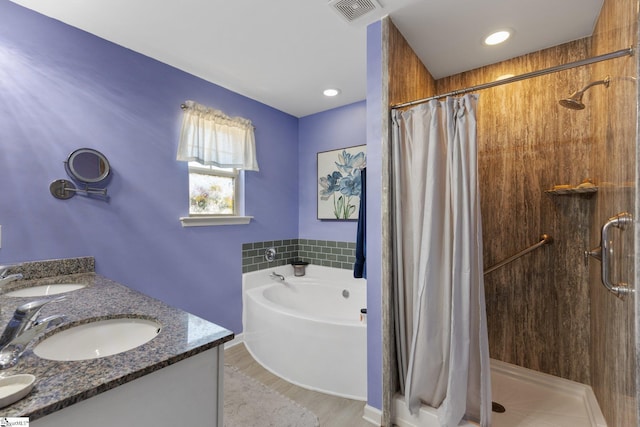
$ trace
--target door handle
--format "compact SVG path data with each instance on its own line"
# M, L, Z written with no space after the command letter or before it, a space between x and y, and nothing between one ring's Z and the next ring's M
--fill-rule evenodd
M621 298L635 291L628 284L623 282L613 284L610 277L610 267L611 259L614 255L612 245L612 241L610 237L610 230L614 227L624 231L633 224L633 219L630 213L624 212L610 218L602 227L601 236L601 249L599 254L601 258L601 275L602 282L606 289Z

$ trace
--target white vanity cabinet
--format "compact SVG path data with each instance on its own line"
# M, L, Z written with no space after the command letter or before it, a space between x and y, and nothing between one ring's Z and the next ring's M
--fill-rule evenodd
M31 427L107 427L120 426L143 427L176 426L223 427L223 357L224 345L220 345L148 374L38 419L30 422ZM69 386L73 387L71 377ZM77 375L83 375L80 370Z

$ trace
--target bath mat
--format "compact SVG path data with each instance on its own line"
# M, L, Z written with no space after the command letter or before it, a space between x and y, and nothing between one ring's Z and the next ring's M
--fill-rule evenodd
M245 375L233 366L225 365L224 372L224 427L319 427L318 417L306 408L269 388L256 380Z

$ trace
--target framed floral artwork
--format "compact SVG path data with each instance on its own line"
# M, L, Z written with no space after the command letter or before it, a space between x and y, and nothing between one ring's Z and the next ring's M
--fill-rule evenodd
M366 145L345 148L317 153L318 190L317 201L317 218L323 220L358 220L358 215L361 187L360 171L366 166Z

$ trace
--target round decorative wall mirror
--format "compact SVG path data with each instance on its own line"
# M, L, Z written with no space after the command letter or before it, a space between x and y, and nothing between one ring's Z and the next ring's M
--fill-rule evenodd
M65 163L68 174L75 180L84 183L97 183L102 181L108 177L110 173L110 165L107 159L103 154L96 150L87 148L81 148L72 152Z

